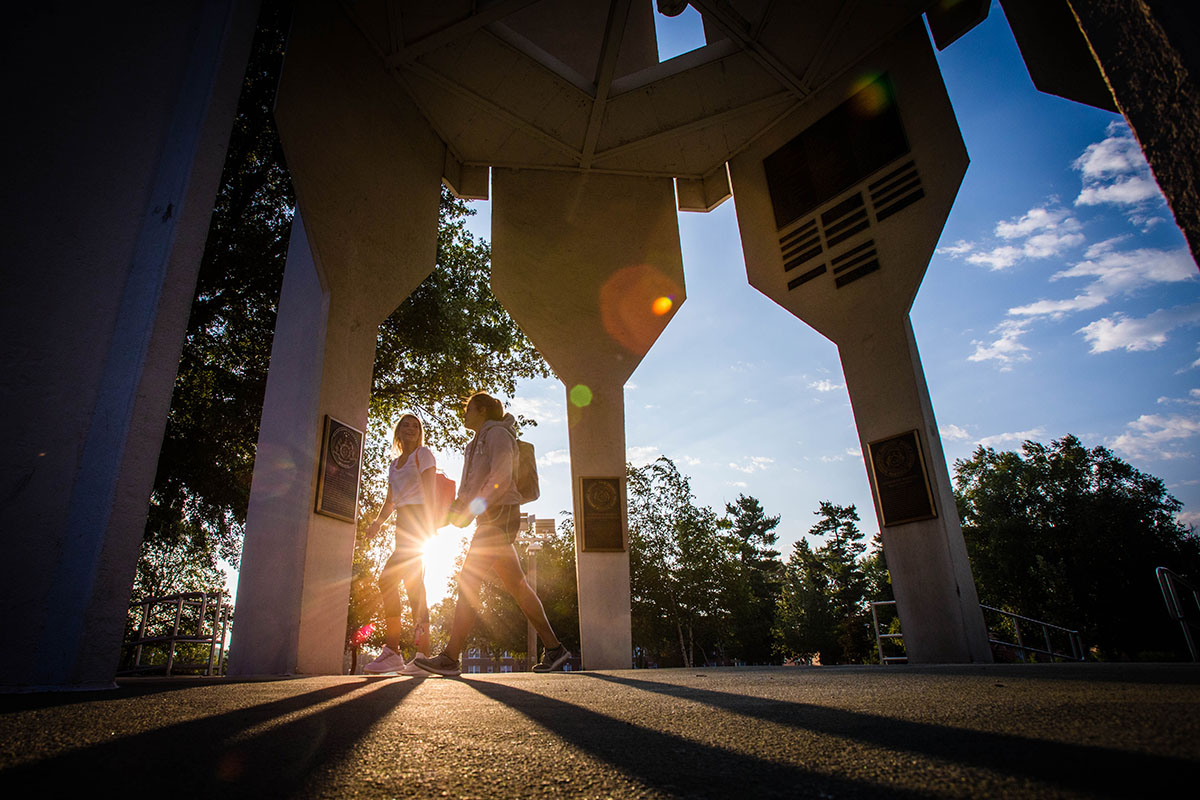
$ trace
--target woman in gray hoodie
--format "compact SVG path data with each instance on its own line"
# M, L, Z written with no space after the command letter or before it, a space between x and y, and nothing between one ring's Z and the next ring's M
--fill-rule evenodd
M414 658L415 665L430 673L449 676L461 674L460 655L478 613L482 580L489 569L494 571L546 645L541 659L533 671L548 672L559 668L572 656L554 633L540 600L527 582L513 544L520 529L520 495L514 482L518 456L514 417L504 412L502 402L485 393L476 393L466 403L464 425L476 434L465 450L465 461L458 494L449 512L450 522L462 528L475 519L476 529L459 575L454 617L447 648L435 658Z

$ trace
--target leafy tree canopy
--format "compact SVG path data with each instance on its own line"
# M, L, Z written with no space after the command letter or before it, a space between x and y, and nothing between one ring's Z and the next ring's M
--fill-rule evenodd
M1104 658L1160 657L1183 645L1177 626L1168 620L1153 571L1161 565L1194 580L1200 577L1200 540L1175 518L1182 505L1168 493L1161 479L1142 473L1103 447L1088 448L1069 434L1047 445L1027 440L1018 454L979 447L971 458L955 461L955 494L965 538L982 603L1081 631L1085 645L1096 645Z

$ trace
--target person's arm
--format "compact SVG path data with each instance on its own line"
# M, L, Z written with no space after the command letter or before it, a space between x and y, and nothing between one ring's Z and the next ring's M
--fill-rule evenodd
M377 516L369 525L367 529L367 535L368 539L374 538L382 525L392 515L394 508L391 493L390 481L389 483L384 502Z

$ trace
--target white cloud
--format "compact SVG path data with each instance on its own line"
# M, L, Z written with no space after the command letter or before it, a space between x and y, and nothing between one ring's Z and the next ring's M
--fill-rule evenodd
M1153 284L1193 281L1200 277L1188 251L1184 249L1171 250L1139 249L1119 252L1112 249L1118 238L1107 240L1089 247L1085 260L1055 274L1050 278L1054 281L1073 278L1093 278L1092 282L1073 298L1057 300L1041 300L1022 306L1011 308L1008 313L1013 316L1029 317L1040 316L1061 316L1069 312L1093 309L1105 304L1115 296L1130 293Z
M995 234L1004 239L1018 239L1049 231L1076 231L1080 228L1078 221L1071 217L1068 212L1062 209L1049 209L1042 207L1035 207L1016 220L998 222L995 227Z
M940 246L934 251L939 255L944 255L952 257L959 257L970 253L975 247L974 243L968 242L964 240L959 240L953 244Z
M1105 140L1087 146L1083 154L1071 165L1081 173L1082 188L1074 204L1078 206L1112 205L1123 208L1131 222L1147 230L1161 220L1147 210L1152 206L1159 206L1165 202L1141 150L1126 124L1115 122L1108 126Z
M1085 180L1092 180L1138 172L1148 167L1140 148L1125 124L1114 122L1109 125L1106 131L1106 138L1100 142L1089 145L1081 156L1076 159L1072 166L1079 171Z
M1112 441L1112 448L1133 458L1165 460L1190 457L1192 453L1181 448L1182 442L1200 434L1200 415L1162 415L1153 414L1141 416L1127 425L1125 432Z
M855 458L862 458L862 452L860 447L855 447L853 448L847 448L845 451L846 455Z
M545 453L538 457L537 461L541 466L546 467L570 463L570 454L568 450L564 449L560 449Z
M513 398L506 409L515 416L523 416L541 423L555 423L563 421L563 401L541 397L521 395Z
M1020 259L1022 252L1020 248L1009 246L1002 246L986 252L974 253L966 258L969 263L986 266L993 270L1001 270L1013 266Z
M808 384L808 389L814 389L819 392L829 392L844 388L844 385L835 383L827 379L822 379Z
M748 484L743 481L728 481L727 485L737 488L741 488L743 489L748 488Z
M1161 405L1185 405L1200 406L1200 389L1193 389L1189 391L1188 397L1178 398L1174 398L1163 396L1158 398L1156 402Z
M1035 207L1016 219L997 223L994 232L997 237L1011 243L1000 245L989 250L973 252L965 258L970 263L985 266L993 270L1004 270L1024 259L1043 259L1052 257L1084 243L1080 222L1066 211L1060 208ZM956 255L970 251L973 247L962 243L946 251L950 255Z
M678 460L682 463L688 466L697 466L703 463L701 459L685 455Z
M1145 351L1157 349L1167 341L1168 333L1176 328L1200 324L1200 303L1168 309L1160 309L1143 318L1131 318L1119 313L1095 321L1077 331L1083 334L1090 344L1090 353L1100 353L1120 349L1131 351Z
M984 437L978 440L977 444L986 448L993 448L1002 447L1007 444L1020 444L1027 440L1036 439L1046 434L1044 428L1040 427L1026 431L1002 433Z
M1147 177L1135 176L1118 179L1110 184L1085 187L1075 201L1076 205L1101 205L1105 204L1122 205L1135 205L1162 196L1159 188L1153 180Z
M1028 323L1016 320L1004 320L990 332L998 336L991 344L977 340L973 340L976 350L967 360L978 362L992 360L996 361L1002 371L1009 371L1014 363L1029 360L1028 348L1018 340L1028 331Z
M1200 512L1194 511L1189 511L1185 512L1181 512L1176 515L1176 518L1179 523L1186 526L1195 526L1200 527Z
M1064 300L1041 300L1022 306L1012 307L1008 312L1011 316L1026 317L1051 316L1061 316L1067 313L1095 308L1105 303L1108 299L1101 296L1082 294L1073 298Z
M758 456L745 459L741 465L732 462L728 463L731 468L748 474L767 469L770 464L774 463L774 459L767 457Z
M661 452L660 448L656 446L635 446L631 447L627 447L626 457L627 461L636 466L649 463L657 459Z
M939 432L942 439L953 441L963 441L968 440L972 437L966 430L956 425L951 424L939 427Z

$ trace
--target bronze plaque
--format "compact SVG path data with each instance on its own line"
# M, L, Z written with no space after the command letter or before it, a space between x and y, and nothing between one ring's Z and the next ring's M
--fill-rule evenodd
M356 522L361 459L364 436L363 432L325 415L315 512L350 522Z
M916 429L903 434L869 443L869 460L872 478L881 513L881 525L886 527L937 517L936 508L934 504L920 438Z
M623 486L620 478L581 478L582 517L580 523L580 538L582 551L608 551L619 552L625 550L623 516Z

